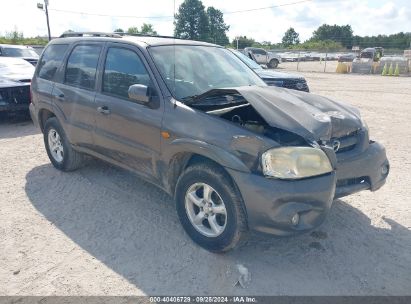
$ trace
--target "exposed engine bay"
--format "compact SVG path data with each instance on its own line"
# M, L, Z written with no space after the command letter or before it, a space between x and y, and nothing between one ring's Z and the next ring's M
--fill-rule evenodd
M240 94L220 94L222 95L207 96L203 98L198 98L196 103L190 103L191 107L201 110L211 115L215 115L229 121L255 133L271 138L281 144L294 145L306 145L307 141L302 137L291 132L270 126L244 97Z

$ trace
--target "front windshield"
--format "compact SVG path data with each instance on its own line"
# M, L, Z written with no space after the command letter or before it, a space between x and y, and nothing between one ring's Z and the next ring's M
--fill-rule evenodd
M38 56L36 52L30 49L19 48L15 48L5 47L2 52L3 56L10 57L33 57L37 58Z
M262 69L262 67L256 63L256 62L239 51L235 50L230 50L238 57L251 68L254 69Z
M264 86L265 84L254 72L237 57L229 51L223 48L203 46L177 45L168 45L166 46L158 46L150 48L150 52L161 74L174 97L180 100L200 95L212 89L227 88L255 85Z

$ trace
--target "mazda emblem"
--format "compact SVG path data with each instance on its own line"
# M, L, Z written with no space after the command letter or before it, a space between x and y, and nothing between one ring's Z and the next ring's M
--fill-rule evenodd
M339 150L340 146L340 141L338 140L334 140L332 145L334 152L337 152Z

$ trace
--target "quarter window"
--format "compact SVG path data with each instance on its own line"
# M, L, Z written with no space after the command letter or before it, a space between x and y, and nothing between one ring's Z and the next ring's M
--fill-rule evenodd
M101 49L101 46L91 45L79 45L74 48L67 62L65 77L65 83L70 85L77 86L89 89L94 89L95 85L96 70Z
M38 77L49 80L52 80L57 70L60 66L63 60L66 51L69 45L66 44L54 44L47 47L37 65L38 69Z
M109 48L105 64L103 83L103 92L124 98L128 98L128 90L131 85L136 84L141 84L149 86L150 80L149 76L145 67L139 56L133 51L123 48Z

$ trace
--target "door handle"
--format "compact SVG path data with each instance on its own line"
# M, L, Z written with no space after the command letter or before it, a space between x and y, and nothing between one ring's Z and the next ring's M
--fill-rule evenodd
M97 108L97 110L99 113L107 115L110 114L110 111L108 107L106 106L101 106Z
M62 93L61 93L57 95L56 94L56 98L60 101L63 101L65 97L66 96Z

